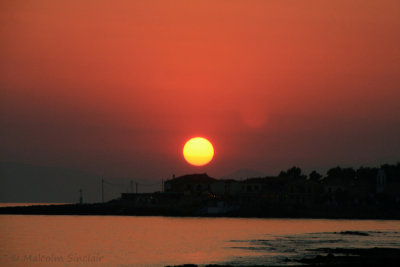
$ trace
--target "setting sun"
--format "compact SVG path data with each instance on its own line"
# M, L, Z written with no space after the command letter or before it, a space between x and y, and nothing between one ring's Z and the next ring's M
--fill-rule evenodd
M210 162L212 159L214 155L214 149L211 143L211 142L204 138L200 137L194 137L196 138L192 138L188 141L186 143L183 149L183 155L186 161L191 164L197 166L202 166Z

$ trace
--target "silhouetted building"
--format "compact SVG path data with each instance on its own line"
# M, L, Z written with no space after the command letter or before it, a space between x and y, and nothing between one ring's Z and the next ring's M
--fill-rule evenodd
M169 180L165 181L164 186L164 192L180 192L186 195L203 195L211 193L211 184L217 181L215 178L210 177L205 173L201 174L196 174L186 175Z
M262 192L266 187L267 179L269 178L250 178L241 182L242 186L242 192L243 194L254 195L260 195Z
M216 195L221 196L236 196L241 194L243 190L242 189L242 184L241 182L230 179L228 180L218 180L214 181L211 185L211 192Z

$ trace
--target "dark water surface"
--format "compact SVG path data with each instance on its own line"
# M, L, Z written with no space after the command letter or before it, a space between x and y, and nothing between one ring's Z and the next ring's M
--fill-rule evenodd
M334 220L312 219L270 219L228 218L193 218L159 217L109 216L52 216L30 215L0 215L0 266L159 266L189 263L195 264L226 263L234 265L253 264L294 264L284 259L295 259L314 254L310 249L332 247L364 248L381 247L400 248L400 221L380 220Z

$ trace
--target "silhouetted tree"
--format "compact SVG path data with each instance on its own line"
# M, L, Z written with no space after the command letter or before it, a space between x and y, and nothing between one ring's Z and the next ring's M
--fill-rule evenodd
M336 167L332 168L327 171L327 178L332 178L339 177L341 175L342 169L342 168L338 166L339 167Z
M286 172L282 170L282 172L281 170L278 176L279 177L286 177L287 175L287 173Z
M375 182L378 170L377 168L361 167L360 168L356 170L356 176L358 180L362 181L366 181L371 183Z
M309 179L312 181L319 182L322 177L322 175L317 172L315 170L313 171L309 174Z
M279 177L283 177L300 178L306 178L306 176L302 174L302 172L301 168L294 166L291 168L290 168L286 171L282 171L280 172Z
M342 168L338 166L339 167L332 168L328 170L327 174L327 178L335 178L350 179L354 179L356 175L356 173L354 169L352 168Z
M400 179L400 163L398 163L395 165L385 164L381 166L381 169L383 169L389 180L395 180Z
M354 179L356 175L356 171L352 168L345 168L343 169L342 170L342 177L346 178L347 179Z
M338 189L335 193L335 198L338 204L341 206L347 205L350 199L349 197L349 193L346 191L341 190L343 189Z

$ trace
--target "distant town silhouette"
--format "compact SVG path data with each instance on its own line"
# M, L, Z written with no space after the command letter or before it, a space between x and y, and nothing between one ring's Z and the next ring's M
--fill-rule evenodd
M197 216L268 217L299 217L322 218L400 218L400 163L391 165L387 163L379 167L361 167L357 169L349 168L335 167L328 170L325 176L313 170L307 177L300 168L295 166L280 172L278 176L252 177L238 181L233 179L216 179L204 173L196 174L190 174L178 177L173 176L163 182L162 190L154 193L121 193L121 197L107 202L91 204L80 203L76 204L28 207L5 207L0 209L0 213L47 214L101 214L140 215Z

